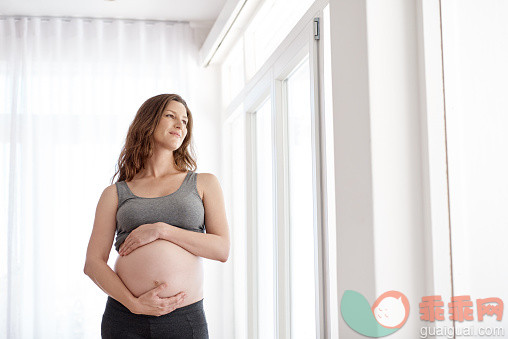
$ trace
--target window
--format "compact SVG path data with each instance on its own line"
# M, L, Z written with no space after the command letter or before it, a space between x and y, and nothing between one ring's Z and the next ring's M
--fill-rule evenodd
M245 164L244 173L231 180L236 181L243 174L247 184L245 200L235 198L238 192L230 193L235 204L245 204L245 208L238 211L233 206L233 213L244 214L237 221L246 220L248 237L234 247L245 246L234 253L245 257L235 259L235 265L248 264L246 269L239 267L235 274L241 287L235 289L235 297L241 300L234 306L247 308L239 312L248 318L237 329L238 337L259 338L316 338L325 335L328 314L321 296L330 294L323 290L329 277L323 275L323 265L327 265L326 240L326 223L334 223L334 213L327 214L323 212L331 204L326 201L334 195L326 194L324 174L333 162L333 148L321 149L320 135L315 131L324 130L331 117L322 120L318 102L324 93L318 93L318 50L320 42L314 39L314 15L322 9L319 4L307 11L296 26L275 44L269 52L271 40L262 42L254 49L261 57L248 52L253 45L252 26L222 63L223 79L236 76L238 85L246 81L246 85L234 89L226 83L223 89L231 94L224 94L225 124L233 131L230 148L232 163L239 161ZM246 117L245 126L235 122L240 115ZM325 269L333 275L335 271L334 267ZM244 52L242 61L239 52L243 47ZM268 30L261 37L270 35ZM268 27L257 27L260 31ZM330 134L327 140L333 142ZM233 183L232 192L237 189ZM263 20L261 16L254 20Z

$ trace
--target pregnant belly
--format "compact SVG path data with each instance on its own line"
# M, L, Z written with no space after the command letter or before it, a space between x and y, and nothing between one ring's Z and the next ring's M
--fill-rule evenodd
M156 240L156 241L140 247L131 252L126 256L119 256L116 261L114 270L134 296L138 297L148 291L154 288L162 283L166 283L167 287L158 295L161 297L168 297L183 291L188 295L180 306L184 306L203 299L203 277L202 258L194 255L181 247L171 242L164 240Z

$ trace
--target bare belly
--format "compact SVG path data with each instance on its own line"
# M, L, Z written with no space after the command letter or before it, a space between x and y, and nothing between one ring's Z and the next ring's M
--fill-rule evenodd
M181 247L171 242L164 240L156 240L156 241L140 247L131 252L126 256L119 256L116 261L114 270L134 296L138 297L148 291L165 282L168 286L158 295L161 297L167 297L172 296L182 291L186 292L186 297L180 307L196 302L203 298L203 275L202 258L194 255Z

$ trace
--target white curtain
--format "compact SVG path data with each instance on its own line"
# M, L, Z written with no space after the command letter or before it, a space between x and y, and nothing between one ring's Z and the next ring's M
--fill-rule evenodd
M187 23L48 18L22 18L0 17L0 312L0 338L100 338L100 321L107 297L83 272L86 249L91 232L97 202L103 189L109 185L128 126L140 105L151 96L163 93L179 93L186 99L189 89L187 75L195 65L196 47L193 42L191 29ZM110 266L116 257L113 251Z

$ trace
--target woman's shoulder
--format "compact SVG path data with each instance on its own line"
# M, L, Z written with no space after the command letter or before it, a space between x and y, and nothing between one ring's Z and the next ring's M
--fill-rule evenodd
M103 193L110 194L116 194L117 190L117 183L121 183L120 182L116 182L104 188Z
M114 183L104 188L104 189L99 200L99 204L115 205L118 203L118 199L117 188L115 183Z
M198 188L200 187L203 192L214 191L216 191L218 187L220 190L220 182L216 175L212 173L197 173L197 182Z
M220 185L218 178L213 174L211 173L196 173L196 184L198 191L198 192L202 199L203 199L206 194L210 195L215 195L214 193Z
M219 179L212 173L205 173L207 172L202 173L194 172L196 176L197 179L204 183L209 183Z

